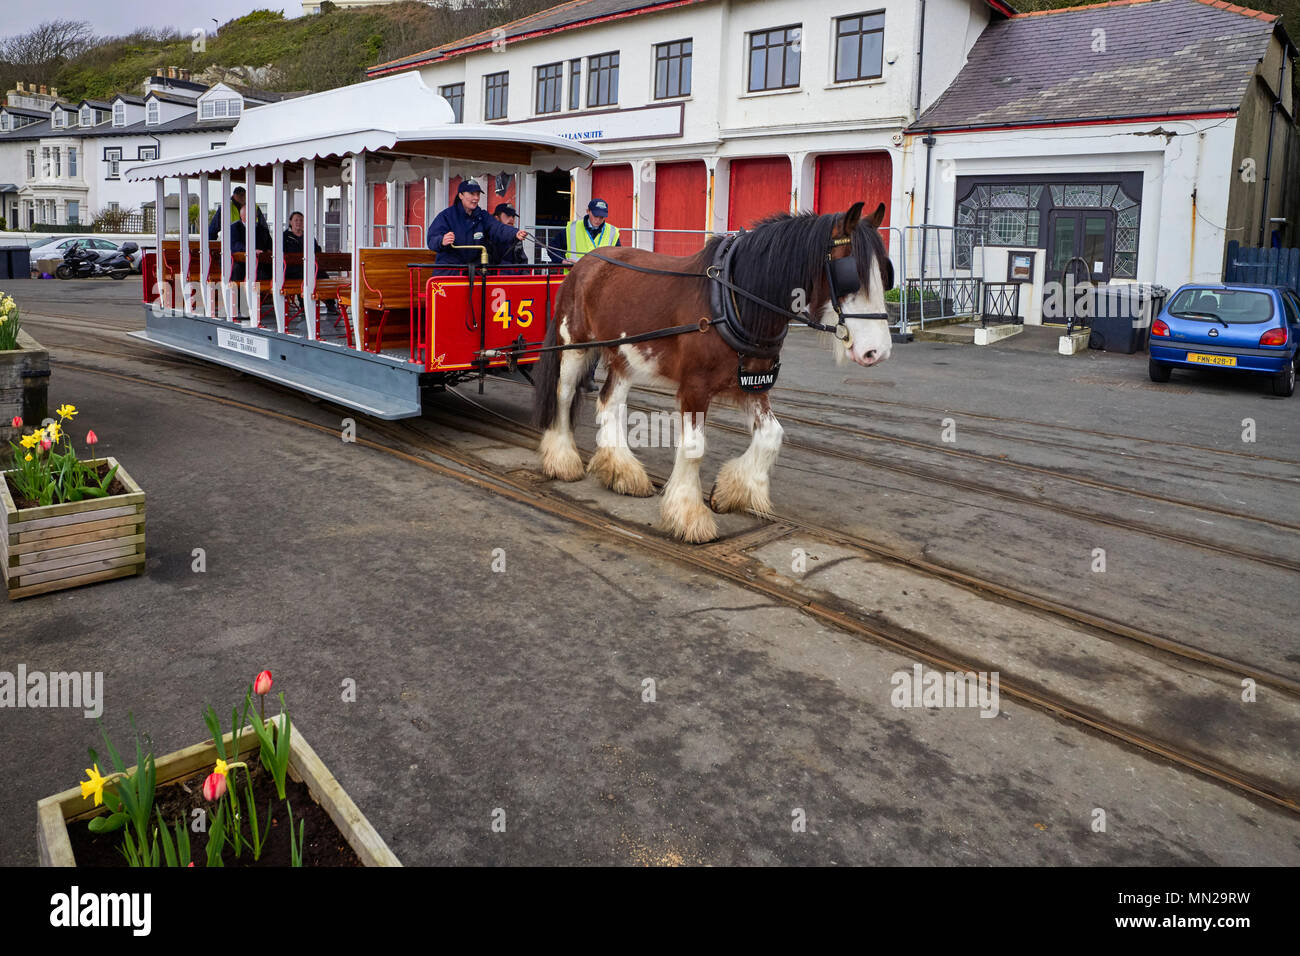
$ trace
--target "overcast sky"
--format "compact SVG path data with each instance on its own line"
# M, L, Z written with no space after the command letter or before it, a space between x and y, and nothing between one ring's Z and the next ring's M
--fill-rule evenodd
M100 36L127 34L140 27L174 27L188 36L194 28L214 29L213 19L223 23L257 9L282 10L286 17L293 18L302 15L301 0L201 0L170 0L164 3L151 2L139 3L132 0L43 0L39 2L20 3L16 0L5 0L3 17L0 17L0 37L24 33L42 22L59 19L88 21Z

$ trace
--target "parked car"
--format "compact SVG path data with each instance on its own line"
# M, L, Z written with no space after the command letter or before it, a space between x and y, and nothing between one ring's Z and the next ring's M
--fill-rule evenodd
M1168 382L1172 369L1214 367L1270 377L1274 395L1291 396L1296 388L1297 354L1300 350L1300 300L1293 291L1282 287L1241 283L1191 284L1180 287L1170 298L1152 325L1149 341L1149 377L1154 382Z
M119 244L110 240L91 236L61 236L33 247L28 251L32 262L42 258L62 258L69 248L75 243L90 244L90 247L98 251L115 250L119 248Z

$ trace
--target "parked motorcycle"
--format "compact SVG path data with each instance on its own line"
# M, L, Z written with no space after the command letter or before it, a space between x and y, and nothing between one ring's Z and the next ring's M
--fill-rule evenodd
M79 242L69 248L64 255L63 262L56 268L55 275L61 279L95 277L108 275L117 280L124 279L131 271L130 255L139 249L135 243L125 243L120 249L98 251L87 247Z

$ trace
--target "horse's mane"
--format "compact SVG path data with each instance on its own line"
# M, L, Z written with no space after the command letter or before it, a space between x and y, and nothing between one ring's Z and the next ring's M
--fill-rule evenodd
M830 243L837 215L803 212L776 214L762 219L738 241L742 243L733 259L733 281L759 298L789 310L794 304L791 300L791 289L803 289L804 295L803 308L812 308L816 289L823 280L823 261ZM779 334L788 318L745 299L740 299L738 312L741 323L751 335L767 339Z

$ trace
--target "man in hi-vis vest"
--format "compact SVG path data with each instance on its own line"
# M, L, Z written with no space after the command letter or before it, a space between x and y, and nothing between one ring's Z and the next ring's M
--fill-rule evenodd
M621 245L619 229L607 221L608 213L608 205L603 199L595 198L588 205L588 212L585 217L569 222L565 230L565 255L563 260L565 264L572 265L578 258L597 247Z

